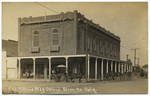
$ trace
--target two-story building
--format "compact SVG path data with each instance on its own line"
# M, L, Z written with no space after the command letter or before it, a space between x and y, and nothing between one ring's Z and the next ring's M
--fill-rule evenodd
M38 79L51 80L53 74L56 74L60 67L62 69L58 72L60 73L66 72L66 74L70 75L73 73L81 73L83 78L84 78L88 81L92 79L99 80L104 78L104 74L112 71L117 72L121 72L132 71L132 66L131 62L124 61L120 60L120 41L121 43L120 37L117 36L98 25L87 19L83 15L76 11L70 12L53 15L49 15L38 17L28 17L18 19L18 26L19 30L18 35L18 58L17 56L18 62L18 79L22 79L27 77L35 80Z

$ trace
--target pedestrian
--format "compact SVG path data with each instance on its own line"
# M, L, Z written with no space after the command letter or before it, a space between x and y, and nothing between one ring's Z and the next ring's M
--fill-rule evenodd
M81 83L82 75L80 71L78 76L79 78L79 83Z
M68 75L65 71L65 77L67 83L68 81Z

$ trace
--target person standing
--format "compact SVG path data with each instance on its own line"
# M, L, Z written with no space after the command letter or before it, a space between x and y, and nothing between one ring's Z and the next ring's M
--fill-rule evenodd
M80 71L78 77L79 75L79 83L81 83L82 75Z

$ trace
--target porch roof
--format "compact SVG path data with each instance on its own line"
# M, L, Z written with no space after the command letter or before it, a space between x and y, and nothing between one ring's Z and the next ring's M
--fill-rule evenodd
M63 58L76 57L86 57L86 54L82 54L78 55L61 55L47 56L35 56L21 57L5 57L8 59L14 58L19 59L24 59L27 58L25 59L31 58L35 58L33 59L38 58ZM109 60L121 62L127 62L127 61L115 59L103 57L99 56L93 55L88 54L88 56L97 58ZM128 61L128 63L129 63L129 62Z

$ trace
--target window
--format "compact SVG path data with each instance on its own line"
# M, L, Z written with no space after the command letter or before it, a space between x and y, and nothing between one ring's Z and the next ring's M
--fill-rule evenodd
M93 50L96 51L96 40L94 36L93 41Z
M112 51L112 42L110 45L110 53L111 57L113 52Z
M90 49L91 53L93 49L93 39L94 38L90 37Z
M59 30L55 29L53 31L53 45L58 45L59 41L58 31Z
M39 33L40 32L36 31L34 33L34 45L33 43L34 47L39 46Z
M114 49L114 55L116 58L117 52L117 48L115 44Z
M102 47L103 48L102 44L102 40L100 38L99 46L100 50L99 50L101 54L103 51Z
M84 27L84 51L86 51L87 44L86 46L87 43L86 42L86 37L87 33L86 35L86 29ZM88 39L87 38L87 40L88 40Z
M116 45L117 49L117 54L116 52L118 58L119 56L120 58L120 48L117 46Z
M80 38L82 30L83 29L79 29L79 31L77 33L77 42L78 40L77 46L78 50L80 50L82 46L79 45L82 44L78 42L81 42L81 36Z
M90 47L90 39L88 35L87 37L87 48L89 51Z
M55 29L54 28L53 33L58 33L58 31L59 30Z
M99 41L100 40L96 39L96 45L97 53L99 53Z
M106 49L105 50L107 56L108 54L108 42L106 41L105 47Z

